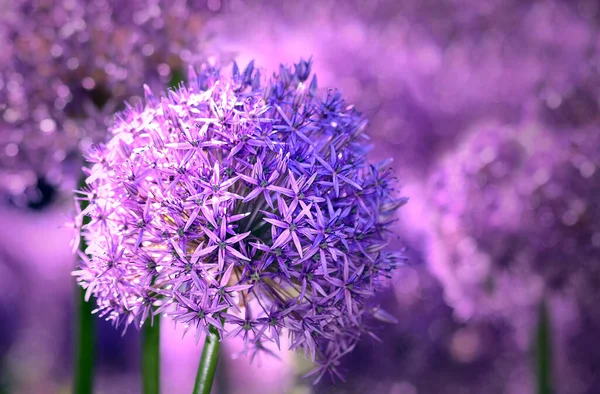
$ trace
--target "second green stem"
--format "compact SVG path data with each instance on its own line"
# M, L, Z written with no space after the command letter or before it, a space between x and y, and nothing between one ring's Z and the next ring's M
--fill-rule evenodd
M210 394L214 380L220 351L220 338L218 332L215 327L211 326L209 328L209 333L206 337L196 377L193 394Z
M142 329L142 386L144 394L159 394L160 390L160 319L159 315L155 315L153 325L150 324L150 319L145 323Z

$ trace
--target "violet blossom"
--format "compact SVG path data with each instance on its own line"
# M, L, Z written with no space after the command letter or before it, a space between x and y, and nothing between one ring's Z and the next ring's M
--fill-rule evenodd
M1 18L0 39L4 50L0 57L0 185L0 198L11 200L16 206L44 207L63 191L72 190L79 174L80 150L106 138L105 131L119 103L141 97L143 83L162 89L180 79L183 65L204 60L207 37L203 32L207 11L190 7L187 1L168 2L149 0L120 1L46 0L18 0L7 5Z
M198 75L190 68L189 83L157 98L146 85L144 103L119 114L110 131L113 137L106 145L95 145L86 156L92 165L80 198L91 203L78 217L90 216L90 222L81 228L89 257L75 273L81 285L98 300L98 314L122 326L149 324L153 316L162 312L192 330L198 339L212 325L225 337L243 337L246 351L254 357L269 342L279 343L281 334L288 332L292 349L302 350L306 357L319 364L317 381L327 372L339 378L339 358L351 350L362 333L368 333L369 316L385 316L365 303L403 259L401 254L387 251L395 210L407 200L395 197L396 182L386 161L376 164L367 162L368 138L365 133L366 119L333 90L319 94L315 77L309 78L311 61L300 61L293 70L283 65L270 79L263 78L252 62L241 72L234 63L231 78L212 66L205 66Z
M597 353L588 344L585 351L573 351L592 340L600 324L600 315L596 311L600 273L598 269L600 244L600 211L595 203L600 185L600 149L600 133L597 126L578 129L555 129L536 122L530 122L517 127L496 125L479 127L463 141L456 152L442 159L429 184L429 199L434 215L429 254L430 267L444 287L446 299L461 319L496 319L512 323L520 343L527 344L531 339L539 305L545 301L550 308L551 324L557 348L554 357L555 366L562 372L556 374L557 388L564 387L575 393L595 392L600 382L588 372L599 365Z

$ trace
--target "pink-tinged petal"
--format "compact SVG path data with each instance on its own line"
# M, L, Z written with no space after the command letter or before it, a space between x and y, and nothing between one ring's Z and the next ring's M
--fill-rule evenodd
M278 171L273 171L270 175L267 181L270 184L274 183L278 178L280 174L279 173Z
M358 269L352 276L353 279L358 278L362 275L366 266L363 263Z
M266 201L268 205L271 209L274 209L274 205L270 194L268 191L265 191L264 196Z
M213 211L206 206L201 204L200 209L202 210L204 218L215 228L219 227L218 226L213 214Z
M226 236L227 230L227 222L224 218L221 222L219 234L220 240L224 240Z
M384 322L393 324L397 324L398 323L398 319L379 307L374 307L371 311L373 317L378 320Z
M213 170L212 183L215 185L219 185L220 183L220 169L217 161L216 163L215 161Z
M271 249L266 245L262 243L254 242L250 242L250 245L257 249L261 250L262 251L269 252Z
M150 196L149 195L144 205L143 219L146 220L150 217L149 216L150 206L152 205L150 200Z
M136 242L134 250L137 251L142 240L144 232L143 229L140 229L139 232Z
M225 248L236 257L243 260L250 261L250 258L249 258L245 256L241 253L232 247L228 246Z
M349 184L355 188L359 190L363 190L361 186L356 183L348 178L342 175L338 174L339 178L341 179L348 184Z
M284 188L279 186L273 185L269 185L268 187L267 185L267 190L270 190L275 192L280 193L289 197L294 197L294 192L293 194L292 190Z
M219 270L223 270L223 269L225 262L225 249L221 248L219 248L218 251L218 266Z
M262 162L260 157L258 157L253 169L253 172L256 178L257 178L263 175L263 169Z
M220 188L222 189L226 189L233 185L240 177L239 176L235 176L235 177L229 179L221 183Z
M306 216L312 219L312 216L310 212L312 205L312 203L308 204L306 204L302 202L300 202L300 205L304 207L302 208L301 212L298 215L296 220L300 220L302 217Z
M224 241L228 244L232 244L237 243L246 238L251 232L249 231L244 233L243 233L227 239L227 240Z
M188 219L184 227L184 231L187 231L197 217L200 211L200 209L198 208L194 210Z
M317 219L317 223L321 228L325 227L325 220L320 208L318 205L314 205L315 207Z
M348 282L349 276L349 265L348 258L346 257L344 257L343 276L344 281L347 282Z
M191 262L192 264L196 264L200 258L210 254L211 253L219 246L217 245L213 245L202 248L202 244L198 246L198 247L193 254L191 258Z
M209 140L211 141L202 142L198 144L199 149L200 148L209 147L215 147L222 146L227 144L228 143L224 141L214 140Z
M259 183L257 180L253 178L243 174L240 173L236 175L246 182L254 185L258 185Z
M224 330L224 328L222 324L218 319L214 319L214 318L208 315L205 318L208 323L221 330Z
M287 216L288 211L288 207L281 195L278 195L277 198L277 204L280 215L285 216L283 217Z
M290 273L284 259L277 259L278 265L281 271L282 271L286 278L290 278Z
M229 217L228 222L231 223L238 221L250 215L250 212L246 212L246 213L239 214Z
M201 279L200 278L195 270L192 270L191 273L192 281L198 290L200 290L204 288L205 287L202 283ZM194 264L196 263L191 263Z
M286 220L290 220L291 216L295 211L298 205L298 200L294 198L288 207L286 215L285 213L285 218Z
M330 276L329 275L329 273L327 269L327 261L325 253L323 249L319 248L320 259L321 265L323 271L323 275L326 277Z
M329 276L330 277L325 277L325 280L330 283L340 288L343 288L345 285L344 281L341 280L337 278Z
M202 229L207 236L208 236L210 240L217 244L221 241L219 237L212 231L205 227L202 227Z
M182 142L178 143L167 143L166 142L165 147L169 148L185 150L188 150L193 148L193 146L187 142Z
M187 307L192 310L197 311L198 309L197 305L196 305L190 300L186 297L180 294L181 293L177 293L176 292L175 297L179 302L179 303L183 304Z
M246 202L248 202L252 200L262 193L264 189L261 187L256 187L241 201Z
M293 174L291 170L289 170L289 174L288 179L292 190L296 195L299 194L299 187Z
M337 251L338 252L336 248L332 247L328 247L328 250L330 254L331 255L334 262L337 262L338 255Z
M318 155L314 155L315 159L329 171L332 173L335 173L334 169L331 167L329 163L328 163L324 160Z
M227 289L228 292L234 292L243 291L249 289L253 287L253 285L235 285L233 286L228 286Z
M353 315L352 300L351 292L347 289L346 290L345 288L344 293L346 304L347 311L350 316L352 316Z
M285 229L274 242L272 248L274 249L279 247L283 245L288 242L291 236L289 229Z
M295 231L291 233L292 238L301 259L303 257L303 253L301 243L298 236Z
M302 185L303 189L306 189L312 185L317 177L318 176L318 172L314 172L312 176Z
M180 258L185 261L186 259L185 253L182 250L172 238L170 241L170 243Z
M263 220L271 224L280 228L284 228L285 229L289 228L289 224L279 220L275 219L268 218L264 218Z
M337 174L333 174L333 185L336 197L339 197L339 185L338 178Z

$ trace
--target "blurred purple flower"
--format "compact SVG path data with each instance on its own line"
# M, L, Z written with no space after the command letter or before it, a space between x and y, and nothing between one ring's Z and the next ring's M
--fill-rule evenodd
M163 312L195 331L197 340L212 324L226 337L241 337L253 358L269 341L279 345L283 329L290 334L291 349L301 349L307 357L319 364L317 381L327 372L339 376L336 368L339 358L350 351L362 333L369 332L367 317L374 311L364 303L402 259L402 254L385 252L394 213L406 200L394 198L396 182L386 163L368 164L364 118L333 89L319 95L314 75L309 85L310 62L301 61L294 70L284 66L265 82L251 62L242 72L234 63L231 77L225 77L219 70L207 65L197 77L191 69L189 83L158 99L147 86L144 106L129 107L110 130L114 136L107 145L94 146L87 158L93 163L81 198L91 203L78 217L90 216L91 223L82 227L90 258L75 272L81 285L98 299L98 313L117 324L141 326L151 316Z
M553 134L541 125L533 123L519 127L495 126L478 128L464 140L455 153L442 160L430 183L430 199L438 214L434 246L441 248L432 260L435 270L445 284L449 301L457 307L457 312L465 317L478 313L495 312L509 306L536 305L544 290L560 290L571 285L571 281L588 270L588 266L594 264L600 243L595 241L600 231L600 214L592 202L600 184L597 168L600 163L600 155L586 146L598 139L598 130L592 129L573 133L567 137ZM567 261L578 261L569 265Z
M578 393L591 393L600 383L583 370L571 367L584 364L581 359L596 354L591 348L586 352L573 352L571 342L584 340L600 328L600 314L595 312L600 278L600 210L595 202L600 191L600 132L596 126L575 130L557 130L532 122L518 127L493 125L478 128L462 142L456 152L444 158L431 178L428 191L433 214L429 263L433 272L443 284L447 301L455 308L455 314L464 319L498 319L508 321L515 327L521 343L530 342L539 304L545 299L550 302L553 330L557 331L557 347L567 349L556 353L555 366L564 365L557 377L558 384ZM569 305L560 309L559 304Z
M112 0L98 1L68 0L55 1L41 0L19 0L7 5L1 20L0 36L4 51L0 58L0 187L0 197L12 199L15 204L42 207L55 198L58 191L73 189L80 165L79 150L106 138L105 131L116 106L124 100L131 100L142 95L141 87L143 82L162 89L181 78L182 65L197 63L204 57L207 37L203 32L206 10L192 10L186 1L136 0L124 3Z
M452 310L443 300L443 292L436 280L424 265L401 268L394 276L395 286L375 297L384 307L398 317L398 323L376 333L382 338L382 343L374 343L367 338L361 340L354 351L344 360L342 367L347 371L348 381L342 385L322 385L315 391L320 394L374 392L384 394L408 394L425 393L470 394L488 393L499 394L524 394L533 392L533 378L527 349L520 347L511 335L511 328L504 322L480 321L458 322L453 318ZM410 254L410 261L419 260L419 256Z

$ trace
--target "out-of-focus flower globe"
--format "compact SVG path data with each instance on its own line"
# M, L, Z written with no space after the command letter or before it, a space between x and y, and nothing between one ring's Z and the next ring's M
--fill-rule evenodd
M79 176L80 160L79 150L105 138L105 131L114 111L125 100L133 100L142 94L141 86L145 83L161 90L182 79L182 64L196 63L203 59L208 38L203 32L205 20L210 11L204 7L198 7L195 1L179 1L171 2L144 0L122 2L110 0L91 1L77 0L46 1L42 0L17 0L3 6L0 63L0 200L10 200L14 205L42 208L53 202L64 191L72 190Z
M595 202L600 192L600 150L598 146L600 130L595 127L577 130L558 130L533 122L515 126L489 125L477 127L462 142L457 149L442 160L430 181L428 193L434 217L429 254L429 266L443 284L447 301L455 308L456 315L463 319L505 319L513 324L522 342L530 341L539 305L546 299L550 304L551 319L554 325L575 327L578 312L586 320L600 324L594 305L600 277L600 208ZM576 331L566 334L565 341L590 334ZM552 306L566 303L572 307L561 312ZM572 363L585 354L576 355L571 352Z

